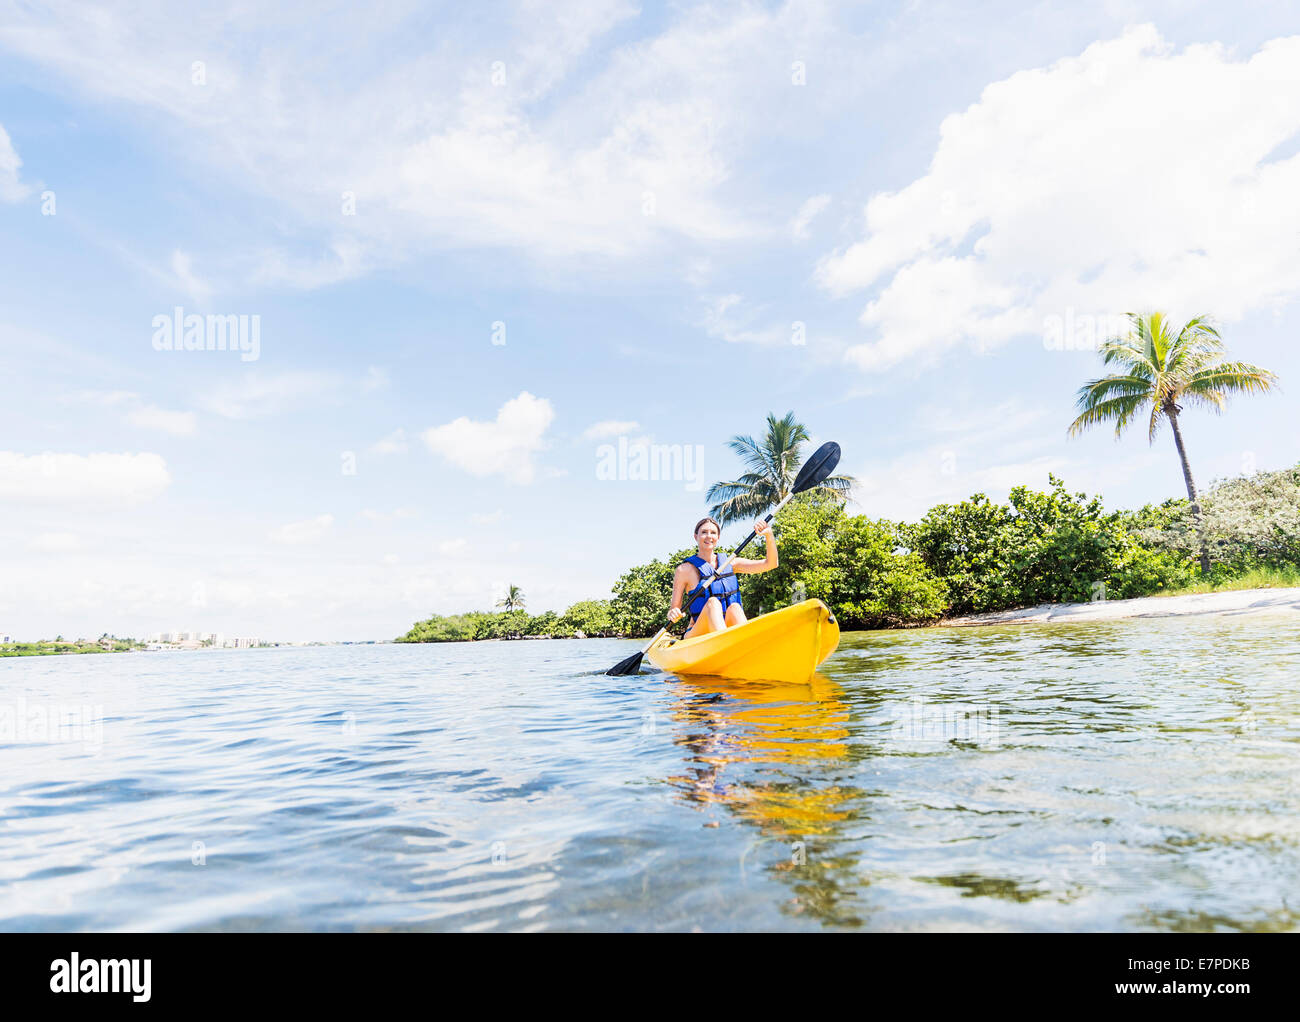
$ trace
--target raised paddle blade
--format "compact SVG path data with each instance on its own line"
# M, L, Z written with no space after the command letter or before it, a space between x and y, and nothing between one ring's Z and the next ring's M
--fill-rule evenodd
M637 652L620 662L604 673L608 676L622 676L637 673L640 669L644 653L642 652Z
M834 442L827 442L820 447L805 463L800 471L792 488L792 493L800 493L819 485L830 476L839 463L841 452L839 445Z

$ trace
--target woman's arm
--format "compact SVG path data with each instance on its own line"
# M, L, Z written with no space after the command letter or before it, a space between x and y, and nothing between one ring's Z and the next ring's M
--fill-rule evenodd
M690 575L693 571L689 565L682 564L678 566L674 574L674 583L670 603L670 609L668 613L668 621L672 623L680 619L685 613L680 606L684 591Z
M731 565L734 571L739 574L760 573L768 571L778 567L778 553L774 533L769 523L761 520L755 523L754 531L758 534L763 536L766 544L766 558L762 561L738 558L732 561Z

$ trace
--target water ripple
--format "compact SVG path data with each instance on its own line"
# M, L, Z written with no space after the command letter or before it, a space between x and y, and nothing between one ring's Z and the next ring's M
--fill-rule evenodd
M9 930L691 930L871 928L897 930L1285 930L1298 924L1286 899L1300 880L1300 694L1295 690L1300 634L1260 619L1197 619L851 634L809 686L691 680L652 671L613 679L598 673L634 648L615 640L325 648L9 659L0 668L9 726L0 743L0 925Z

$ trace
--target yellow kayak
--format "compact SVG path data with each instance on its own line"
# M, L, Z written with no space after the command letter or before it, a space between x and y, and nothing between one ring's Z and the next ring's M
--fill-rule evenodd
M816 669L838 646L840 628L829 608L819 600L810 600L761 616L742 625L684 640L664 636L648 650L647 656L656 667L678 674L757 679L803 684L812 678Z

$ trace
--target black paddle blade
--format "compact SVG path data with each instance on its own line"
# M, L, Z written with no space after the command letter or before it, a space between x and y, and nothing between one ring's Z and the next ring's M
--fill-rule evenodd
M820 447L804 464L797 477L791 492L800 493L819 485L830 476L839 463L841 452L839 445L834 442L827 442Z
M644 653L639 651L620 662L604 673L608 676L622 676L637 673L640 669Z

